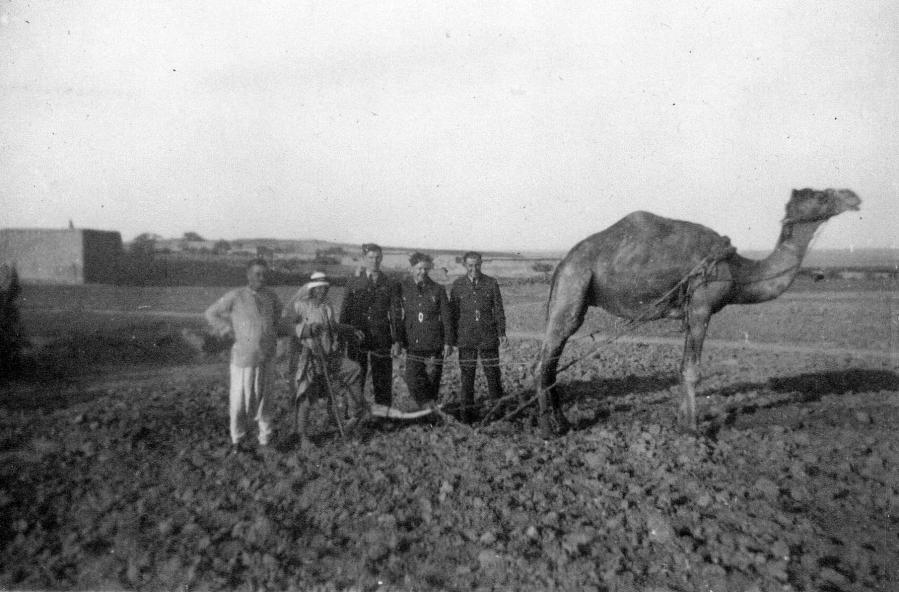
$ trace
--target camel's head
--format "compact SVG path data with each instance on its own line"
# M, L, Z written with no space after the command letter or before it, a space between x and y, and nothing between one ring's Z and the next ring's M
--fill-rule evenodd
M846 211L857 211L861 202L860 198L853 192L847 189L834 190L829 188L821 191L806 188L799 190L793 190L791 198L786 207L785 224L790 223L824 221Z

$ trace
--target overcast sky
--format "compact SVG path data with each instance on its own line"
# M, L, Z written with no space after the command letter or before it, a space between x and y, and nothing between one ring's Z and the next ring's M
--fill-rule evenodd
M540 2L300 1L252 3L223 1L11 0L0 7L0 227L84 227L122 231L125 241L144 231L175 237L192 230L208 238L277 237L468 249L564 249L638 208L711 226L743 249L771 248L792 188L852 188L863 200L861 212L841 215L820 231L814 248L895 247L899 217L899 5L894 0L718 2Z

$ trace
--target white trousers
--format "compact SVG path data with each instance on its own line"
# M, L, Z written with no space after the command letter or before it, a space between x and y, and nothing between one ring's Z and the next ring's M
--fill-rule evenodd
M261 445L267 445L272 432L270 409L271 405L268 392L274 377L274 362L266 361L257 366L245 367L230 366L230 434L232 443L236 444L241 441L246 434L248 418L252 416L258 424L259 431L258 440Z

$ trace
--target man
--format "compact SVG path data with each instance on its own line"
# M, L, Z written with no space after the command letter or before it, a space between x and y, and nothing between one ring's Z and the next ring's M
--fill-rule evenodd
M432 280L428 275L433 266L431 257L416 251L410 256L411 276L400 284L399 293L402 322L397 324L396 353L402 348L406 349L406 381L413 399L423 408L436 405L443 367L444 359L452 353L454 338L448 300L444 288Z
M380 269L383 256L381 247L372 243L363 244L363 268L361 273L347 282L340 312L340 321L350 325L363 334L362 342L351 342L348 346L348 357L360 366L363 386L369 366L371 367L372 387L375 404L390 406L392 402L392 366L391 347L395 340L396 333L394 316L398 309L398 286Z
M352 423L360 422L366 411L362 390L362 376L358 364L343 357L340 342L341 338L350 341L362 339L362 333L350 326L336 321L332 307L327 297L330 285L324 272L313 272L308 283L301 287L284 312L285 321L293 327L296 339L292 341L288 367L296 404L296 427L302 446L307 446L306 427L310 404L319 398L329 396L327 388L340 388L348 394L348 403L353 405L355 413Z
M266 286L268 263L263 259L253 259L247 265L247 286L228 292L205 311L205 317L219 336L235 338L231 352L230 371L230 434L233 452L237 451L247 431L247 419L251 414L258 423L258 441L261 446L267 446L272 435L271 420L272 403L269 392L274 376L274 363L278 325L282 310L282 305L275 293Z
M507 345L504 310L501 293L497 281L481 272L482 254L473 251L465 254L463 260L467 273L454 281L450 294L450 304L458 351L461 379L461 392L465 419L471 422L474 418L474 385L478 358L487 381L489 396L497 400L503 395L499 362L499 346Z

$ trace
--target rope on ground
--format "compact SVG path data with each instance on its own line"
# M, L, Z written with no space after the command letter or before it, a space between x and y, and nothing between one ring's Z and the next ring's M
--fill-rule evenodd
M689 308L694 290L699 286L714 282L735 280L720 280L710 277L715 265L720 259L714 255L709 255L703 259L686 274L670 289L650 304L643 314L624 323L617 331L600 341L596 338L602 331L595 331L583 336L575 337L573 341L591 340L596 346L590 351L570 361L557 370L557 374L565 371L577 364L600 355L602 346L609 345L651 320L650 316L655 318L659 306ZM540 360L518 361L491 357L456 361L460 367L483 365L501 365L507 367L530 367L532 375L532 382L536 382L536 370ZM498 399L474 429L441 410L436 408L435 412L450 425L467 429L477 430L485 426L492 416L508 401L521 398L516 394L509 394ZM370 355L377 357L399 358L402 363L409 360L438 365L445 365L451 362L441 356L420 356L406 352L401 356L393 356L391 352L369 351ZM535 384L536 394L521 403L514 409L501 417L498 421L508 421L516 417L539 400L541 394L557 386L560 380L556 380L545 388ZM459 409L468 409L479 405L462 405ZM701 281L691 287L689 283L697 278ZM406 380L402 372L399 372L401 379ZM561 358L561 354L553 359L557 360ZM779 273L771 277L783 275ZM793 271L793 267L786 272ZM683 292L677 295L678 290Z
M436 407L433 411L439 418L449 426L469 432L474 431L474 428L460 421L451 415L447 413L438 407Z

